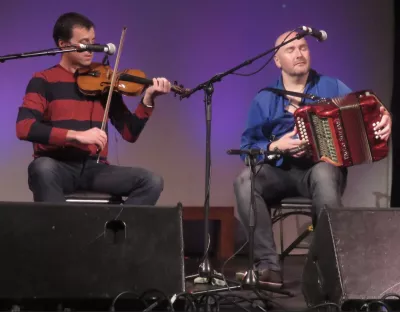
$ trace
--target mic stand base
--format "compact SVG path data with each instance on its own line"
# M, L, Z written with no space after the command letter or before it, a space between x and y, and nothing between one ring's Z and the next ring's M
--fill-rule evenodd
M218 281L222 282L227 285L212 289L191 292L193 295L198 294L205 292L217 292L236 289L241 287L239 282L234 281L224 278L222 274L217 274L213 269L207 257L203 262L199 265L198 274L190 275L185 277L186 282L189 279L194 279L194 284L196 283L195 281L197 278L201 278L205 279L205 282L201 282L202 285L206 284L209 285L213 284L214 280L218 285ZM230 286L229 284L233 284L235 286Z

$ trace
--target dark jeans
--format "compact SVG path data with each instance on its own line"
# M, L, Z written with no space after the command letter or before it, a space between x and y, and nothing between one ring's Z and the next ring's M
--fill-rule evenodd
M126 167L97 163L95 159L88 159L85 161L62 161L47 157L41 157L32 161L28 168L28 181L29 187L33 194L35 202L61 202L65 201L64 195L79 190L101 192L128 197L125 203L135 205L155 205L158 200L163 189L163 181L162 177L145 169L137 167Z
M281 168L274 167L268 164L259 165L256 169L257 174L255 179L256 225L254 235L254 256L257 266L261 269L268 268L272 270L280 270L272 228L271 216L266 204L276 201L285 197L300 196L311 198L313 203L313 212L314 216L318 216L320 211L326 205L333 208L342 207L341 197L345 188L347 176L347 170L343 168L339 168L325 162L321 162L314 165L301 167L292 165ZM239 174L234 183L234 188L237 204L238 216L247 233L249 222L249 217L251 193L250 167L247 167Z

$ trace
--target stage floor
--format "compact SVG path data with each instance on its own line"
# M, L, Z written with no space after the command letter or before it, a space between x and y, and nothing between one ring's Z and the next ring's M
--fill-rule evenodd
M268 297L273 301L272 306L267 309L269 311L283 311L281 310L297 311L305 309L307 306L301 291L301 279L303 268L305 261L305 256L297 255L286 257L284 265L284 281L285 285L283 289L290 291L295 296L291 297L286 295L268 292ZM247 267L248 261L246 257L240 256L229 261L224 270L224 274L226 279L234 280L235 272L245 270ZM193 284L193 279L191 279L186 282L187 292L201 292L210 289L221 289L221 286L216 286L201 284ZM185 266L186 275L196 274L198 269L198 259L192 258L185 261ZM252 291L246 290L233 290L230 294L238 294L248 299L255 298L256 296ZM226 301L224 299L224 304L220 306L220 310L231 311L236 311L243 310L231 305L226 305ZM213 268L219 273L221 273L221 264L212 259ZM241 305L252 311L262 311L258 308L252 308L250 303L241 302ZM219 291L218 294L229 294L229 291Z

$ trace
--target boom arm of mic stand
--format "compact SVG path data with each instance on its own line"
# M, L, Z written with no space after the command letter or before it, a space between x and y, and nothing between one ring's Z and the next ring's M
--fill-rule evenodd
M295 92L286 90L268 87L265 88L261 90L265 90L273 92L279 95L289 95L302 98L310 99L316 101L320 100L324 100L325 99L311 94Z
M51 55L53 56L60 53L75 52L79 49L75 47L70 47L72 48L56 49L42 50L38 51L22 53L5 55L4 56L0 56L0 63L3 63L8 60L18 59L32 57L36 57L40 56Z
M282 152L274 152L268 151L261 149L231 149L227 151L227 154L232 155L240 155L245 154L249 156L256 156L260 155L271 156L276 156L281 155L284 153Z
M186 92L180 96L180 99L187 98L191 96L191 95L199 90L202 90L213 84L215 82L219 82L223 79L222 78L246 66L251 64L256 60L268 54L295 40L296 40L300 39L304 37L309 34L302 32L301 33L297 33L296 36L289 40L285 41L279 45L260 54L248 60L247 60L231 69L224 72L216 75L209 80L200 84L196 87L187 92Z
M273 160L278 158L285 154L285 151L273 151L273 152L260 149L231 149L227 151L227 154L232 155L242 155L244 154L250 157L265 156L265 159L269 160Z

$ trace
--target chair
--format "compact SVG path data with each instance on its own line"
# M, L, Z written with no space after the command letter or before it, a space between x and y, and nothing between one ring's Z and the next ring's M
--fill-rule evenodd
M66 202L79 203L95 203L118 204L122 204L124 201L122 197L121 196L117 196L106 193L95 192L83 191L77 191L70 194L66 194L65 196Z
M284 250L284 238L283 223L284 219L291 215L305 215L313 218L311 213L312 203L310 199L302 197L289 197L283 199L277 204L270 206L274 211L272 218L272 225L280 220L280 240L281 252L280 257L281 267L283 271L283 263L285 258L289 255L292 250L296 248L301 248L298 246L313 230L313 219L309 226ZM294 209L294 211L288 211L284 212L284 210L288 210L290 209Z

